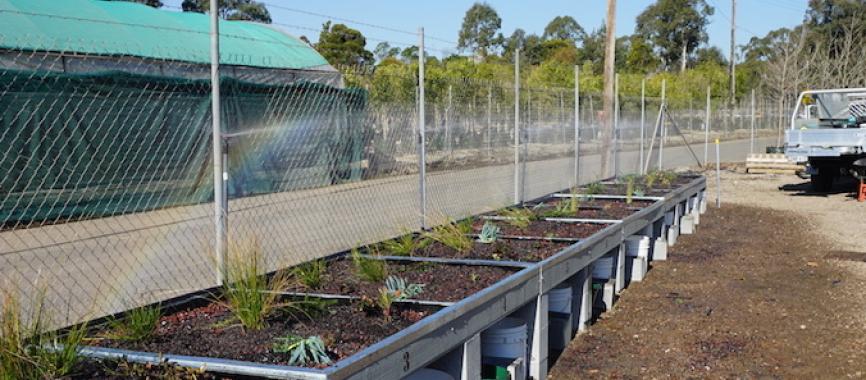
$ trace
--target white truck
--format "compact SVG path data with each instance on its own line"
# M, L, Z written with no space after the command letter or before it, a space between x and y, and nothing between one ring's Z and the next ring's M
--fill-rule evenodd
M807 164L805 174L810 176L813 188L818 191L829 191L837 177L851 175L862 179L866 174L866 88L853 88L806 91L800 94L792 116L790 129L786 131L785 148L785 156L794 162Z

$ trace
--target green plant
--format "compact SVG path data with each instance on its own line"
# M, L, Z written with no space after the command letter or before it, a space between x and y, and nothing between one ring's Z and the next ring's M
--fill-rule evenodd
M414 256L414 253L421 249L425 248L430 243L429 239L423 237L417 238L411 234L405 234L397 238L391 240L385 241L382 245L386 251L395 256Z
M316 260L302 264L292 269L292 276L300 282L304 286L309 289L318 289L321 285L325 273L327 268L327 262L321 259L320 260Z
M161 316L161 307L157 305L155 306L148 306L132 309L127 312L124 318L108 318L108 325L110 332L107 336L111 339L136 342L144 340L152 336L156 329L159 320Z
M481 231L478 235L478 241L485 244L489 244L496 241L500 232L500 228L490 221L486 221L483 226Z
M44 292L34 299L26 316L17 296L8 291L0 290L2 301L0 305L0 380L29 379L51 379L63 377L71 373L80 360L80 349L87 332L87 324L82 324L72 327L63 333L47 330L47 321L44 314Z
M604 193L605 189L605 186L600 182L595 182L588 184L585 189L585 193L588 195L595 195Z
M660 178L659 180L661 185L665 187L670 187L675 179L677 178L677 174L675 172L668 170L660 172Z
M303 300L295 301L293 304L293 309L300 312L310 319L327 313L329 308L337 303L337 301L328 299L309 297L304 297Z
M535 213L530 209L519 207L506 208L500 212L500 215L506 218L505 222L514 227L521 229L528 227L531 222L537 219Z
M262 274L260 270L261 252L259 245L253 241L230 244L226 262L225 277L226 281L222 288L222 298L220 302L231 311L234 319L241 323L242 327L254 330L259 330L265 327L267 317L277 309L292 306L288 303L280 303L280 293L285 291L289 287L290 277L287 271L279 272L270 278Z
M459 223L450 222L434 227L431 231L426 234L429 238L457 251L461 253L465 253L471 250L474 242L467 235L466 221ZM468 231L471 232L471 223Z
M352 249L351 256L358 277L365 281L372 282L381 282L387 277L388 271L387 263L383 260L369 258L362 256L357 249Z
M652 170L654 171L649 171L643 178L644 185L645 185L647 189L652 189L659 178L659 174L658 171Z
M376 304L381 311L386 320L391 321L391 309L393 302L396 298L396 296L388 291L385 287L379 288L379 294L376 300Z
M571 195L567 200L563 200L557 203L553 209L548 210L543 213L543 217L554 218L568 217L572 217L576 216L579 209L580 200L577 195Z
M273 352L283 354L289 354L288 364L304 366L311 364L322 365L330 364L331 360L328 355L323 340L318 336L312 336L305 338L293 335L278 338L273 346Z
M407 284L406 280L400 277L390 276L385 280L385 289L394 299L399 300L411 299L423 292L425 284L419 284L415 283L411 284Z
M627 204L631 204L633 202L633 198L635 189L635 181L634 177L629 177L627 178L626 187L626 202Z

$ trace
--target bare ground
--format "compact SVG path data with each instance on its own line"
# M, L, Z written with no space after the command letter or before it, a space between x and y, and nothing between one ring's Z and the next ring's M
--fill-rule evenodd
M866 229L866 204L859 204L847 193L824 195L809 194L799 179L793 176L755 176L726 172L722 179L723 209L711 208L703 217L696 235L682 236L666 262L656 262L646 282L631 284L615 307L587 332L576 338L551 370L550 379L595 378L857 378L866 377L866 296L866 266L862 234Z

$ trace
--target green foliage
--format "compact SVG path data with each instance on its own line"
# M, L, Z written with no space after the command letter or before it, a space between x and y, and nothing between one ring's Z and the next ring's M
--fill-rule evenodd
M348 66L372 64L374 59L373 54L365 49L366 39L359 31L351 28L343 24L333 24L329 21L323 24L318 41L315 46L316 50L332 65L346 65Z
M292 269L292 276L304 286L309 289L318 289L321 285L322 280L327 268L327 262L321 258L320 260L316 260L302 264Z
M605 185L600 182L594 182L587 185L584 191L587 195L594 195L603 194L605 191Z
M427 237L448 247L460 253L467 253L472 249L473 243L472 239L466 235L472 231L471 226L471 221L466 220L460 223L449 222L435 227L431 231L426 234Z
M699 45L707 41L706 28L710 21L709 16L713 16L714 8L708 5L705 0L660 0L645 9L636 19L636 32L657 47L666 66L670 69L680 66L681 70L685 70L686 64L690 56Z
M572 16L557 16L548 23L543 32L542 38L546 40L564 40L576 43L583 40L586 36L586 32Z
M629 176L626 181L626 204L630 204L633 202L633 198L635 189L635 177L631 176Z
M402 300L411 299L422 293L425 285L416 283L408 284L404 278L393 276L389 276L385 282L385 289L394 300Z
M219 0L219 15L222 19L229 20L237 20L252 21L264 23L271 23L271 18L266 6L262 3L251 0ZM210 8L210 0L183 0L181 7L184 12L207 13ZM146 0L145 1L151 2L154 0Z
M485 244L489 244L496 241L500 232L500 228L494 223L490 221L486 221L483 226L481 231L478 235L478 241Z
M521 229L528 227L532 221L536 220L537 218L535 214L532 210L522 207L510 207L512 208L507 208L499 212L500 215L506 218L504 221L514 227Z
M388 267L385 261L362 256L357 249L353 248L351 252L351 256L355 269L356 275L361 279L370 282L381 282L388 276Z
M407 233L394 239L383 242L383 249L393 256L414 256L415 253L429 245L430 240L424 237L419 238L412 234Z
M329 308L337 303L337 301L322 298L308 297L304 297L303 300L293 302L293 310L298 311L308 318L314 318L320 315L323 315L327 313Z
M1 301L0 306L0 380L35 379L49 379L60 378L70 374L80 360L80 349L87 332L86 324L75 326L62 334L56 331L47 331L46 327L47 321L44 312L44 293L40 294L30 306L29 312L25 312L17 296L7 290L0 290Z
M571 194L573 195L564 200L560 200L553 209L545 211L542 216L548 218L554 218L573 217L577 215L580 203L580 198L575 194Z
M161 316L161 307L158 305L154 306L148 306L132 309L125 313L125 318L120 319L112 318L108 319L108 326L110 330L108 337L117 340L123 340L135 342L141 341L151 337L157 328L157 324Z
M396 296L388 291L385 287L381 287L379 290L378 296L375 303L387 321L391 321L391 315L392 311L391 308L393 303L396 299Z
M272 350L276 353L289 354L288 365L303 366L312 364L319 365L326 365L332 363L328 355L323 340L317 336L313 336L305 338L293 335L277 338Z
M279 292L283 292L289 287L290 279L288 272L282 271L268 278L260 268L261 250L257 243L251 241L240 243L235 242L230 244L226 262L225 283L222 288L222 298L220 302L231 311L233 317L245 328L253 330L259 330L265 327L267 317L276 310L291 305L278 302L280 298Z
M479 56L487 56L492 47L499 44L502 39L502 34L497 34L501 26L501 19L493 8L486 3L475 3L465 14L459 34L458 39L458 49L467 49Z

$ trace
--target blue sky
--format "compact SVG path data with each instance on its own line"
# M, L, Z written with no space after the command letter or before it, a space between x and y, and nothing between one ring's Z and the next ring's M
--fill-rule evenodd
M348 0L296 1L292 0L266 0L274 22L293 35L305 35L315 42L322 24L327 18L280 8L281 7L332 16L403 31L415 31L423 25L428 36L435 37L426 41L431 54L440 55L444 52L453 52L464 13L473 4L474 0L409 1L389 0L368 1ZM606 0L543 0L523 1L488 0L502 18L502 32L507 36L516 28L522 28L528 32L540 34L547 23L554 17L560 15L571 15L588 31L600 26L606 14ZM743 44L754 35L763 36L769 31L780 27L795 25L802 21L807 0L739 0L737 13L738 19L737 44ZM730 0L706 0L717 9L709 27L710 44L718 46L726 55L729 49ZM417 37L408 34L376 27L343 22L362 31L368 38L368 49L372 50L378 42L385 40L398 47L417 43ZM644 0L619 0L617 12L617 35L627 35L634 31L636 16L654 1ZM163 0L167 5L178 7L182 0Z

